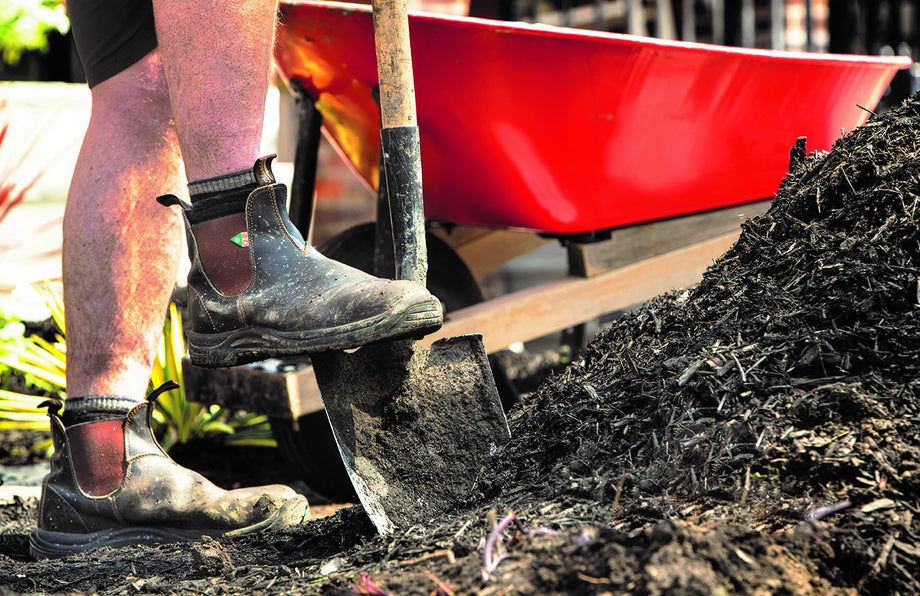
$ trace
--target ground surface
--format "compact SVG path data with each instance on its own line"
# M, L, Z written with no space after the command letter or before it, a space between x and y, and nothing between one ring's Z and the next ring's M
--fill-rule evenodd
M747 223L737 244L712 266L696 289L658 298L597 336L581 359L544 383L509 417L513 440L484 473L464 509L382 539L359 507L346 508L288 535L98 552L59 561L30 562L26 543L35 501L13 502L0 508L0 593L239 594L472 594L912 594L920 593L920 232L920 101L912 100L843 138L829 155L799 156L769 212Z

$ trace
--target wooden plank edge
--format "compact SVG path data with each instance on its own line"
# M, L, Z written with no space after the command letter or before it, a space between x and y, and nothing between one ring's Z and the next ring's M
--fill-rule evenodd
M487 301L449 314L439 331L423 339L421 343L427 346L439 338L476 333L482 334L486 351L490 353L506 348L517 342L530 340L592 319L602 315L639 304L667 291L696 284L707 267L737 240L740 231L735 231L589 278L570 276Z

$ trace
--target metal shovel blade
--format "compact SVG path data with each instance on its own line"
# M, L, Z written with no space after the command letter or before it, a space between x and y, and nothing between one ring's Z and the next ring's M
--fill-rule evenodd
M381 535L417 523L429 521L469 497L471 488L489 459L511 436L479 334L439 339L428 349L411 340L365 346L353 352L330 352L313 355L314 366L325 408L343 461L362 504Z

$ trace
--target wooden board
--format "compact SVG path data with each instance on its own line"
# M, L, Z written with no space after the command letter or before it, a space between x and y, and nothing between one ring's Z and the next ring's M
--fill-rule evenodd
M477 278L496 269L514 259L556 240L542 237L534 233L486 228L475 226L458 226L449 230L434 226L431 231L450 245L469 268L472 274Z
M598 317L603 314L634 306L666 291L694 285L708 266L731 246L738 237L738 232L730 232L711 239L590 277L567 276L562 279L500 297L448 314L440 331L425 338L422 343L426 345L439 338L472 333L482 333L486 351L490 353L509 347L513 343L530 340Z
M296 419L303 415L322 410L323 406L312 367L305 363L289 371L282 371L251 365L228 368L212 369L195 366L186 358L183 362L184 385L189 399L200 403L215 404L234 409L263 414L274 417Z
M765 212L772 201L766 200L693 215L614 230L609 240L597 243L568 245L570 274L590 277L692 244L738 230L741 222Z

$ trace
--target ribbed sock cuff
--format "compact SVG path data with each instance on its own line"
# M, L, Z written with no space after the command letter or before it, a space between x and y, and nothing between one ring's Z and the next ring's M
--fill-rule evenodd
M114 396L80 396L66 398L64 402L65 407L62 416L62 420L65 426L89 422L115 419L123 416L142 401L129 398Z
M188 186L192 209L186 213L192 225L234 214L244 212L249 194L258 187L258 182L254 172L250 169L219 176L190 182Z
M191 226L243 212L250 195L255 189L276 183L270 167L271 161L277 156L269 155L257 159L251 169L247 169L209 178L190 181L188 187L192 208L185 212Z
M203 195L211 195L228 191L232 191L249 186L257 186L257 179L252 169L246 169L240 171L205 179L193 181L188 183L188 188L191 199L193 203L198 199L203 198Z

